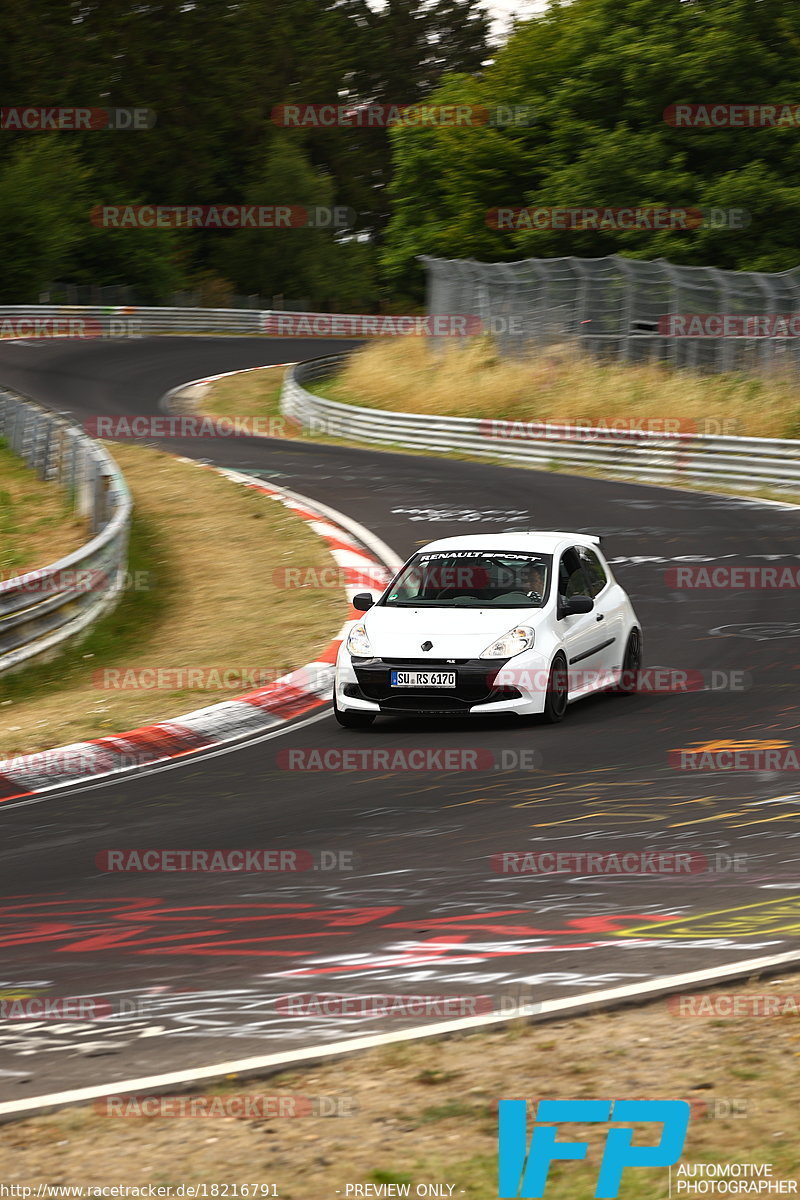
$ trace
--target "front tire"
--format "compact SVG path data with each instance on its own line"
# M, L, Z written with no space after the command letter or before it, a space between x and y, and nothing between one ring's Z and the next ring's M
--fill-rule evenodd
M333 698L333 710L335 718L339 725L345 728L365 728L370 726L374 722L376 714L369 712L365 712L349 710L342 711L338 707L336 700L335 690Z
M555 656L549 675L546 698L542 715L545 722L553 724L561 722L566 714L568 702L568 682L567 663L564 655L560 653Z

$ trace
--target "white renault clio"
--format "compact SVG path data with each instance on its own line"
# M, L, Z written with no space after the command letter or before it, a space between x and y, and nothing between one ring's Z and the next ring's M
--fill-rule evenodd
M454 537L430 543L411 557L377 600L370 592L355 596L352 604L366 616L352 625L338 652L335 677L334 714L344 727L366 727L380 714L454 717L463 714L540 714L551 723L561 721L570 702L604 689L634 692L642 651L642 630L628 596L615 579L601 551L599 536L561 532L526 532Z

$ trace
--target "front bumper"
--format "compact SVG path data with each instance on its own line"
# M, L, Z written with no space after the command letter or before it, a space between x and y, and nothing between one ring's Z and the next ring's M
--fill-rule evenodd
M538 670L542 661L537 655L535 664L530 663L531 655L516 656L513 660L459 659L354 658L342 646L337 663L335 688L337 705L340 709L400 715L417 715L451 717L467 714L517 713L523 715L542 713L544 705L545 692L532 691L516 682L495 683L494 678L510 661L527 660L534 670ZM452 688L399 688L391 686L391 670L420 669L451 671L456 672L456 686Z

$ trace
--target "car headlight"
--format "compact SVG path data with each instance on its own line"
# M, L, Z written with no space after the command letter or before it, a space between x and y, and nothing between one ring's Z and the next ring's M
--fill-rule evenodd
M357 657L370 657L372 653L371 647L364 622L360 623L351 628L347 641L347 650L353 655Z
M510 658L533 646L535 638L535 631L530 627L515 627L499 638L489 646L481 653L480 658L489 659Z

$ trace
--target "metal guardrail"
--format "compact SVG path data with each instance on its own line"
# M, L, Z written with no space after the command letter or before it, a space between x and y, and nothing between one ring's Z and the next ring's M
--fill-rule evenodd
M49 652L65 640L79 635L117 602L124 582L132 502L125 480L113 459L76 424L16 393L0 389L0 437L44 479L57 481L64 487L76 511L88 520L93 537L84 546L54 563L0 583L0 674Z
M303 385L330 376L347 360L347 353L303 362L286 371L281 400L282 412L316 433L371 443L432 450L463 452L483 457L526 463L548 469L571 466L592 468L621 475L655 481L729 484L741 489L772 488L779 490L800 489L800 440L682 434L614 432L590 427L546 425L546 436L529 435L521 423L491 419L443 417L359 407L324 399L308 391Z
M270 315L264 310L147 307L133 306L78 306L33 304L27 305L0 305L0 346L4 337L27 338L58 336L87 338L163 334L214 334L243 335L262 334L265 316ZM52 331L53 322L59 322L55 335Z

